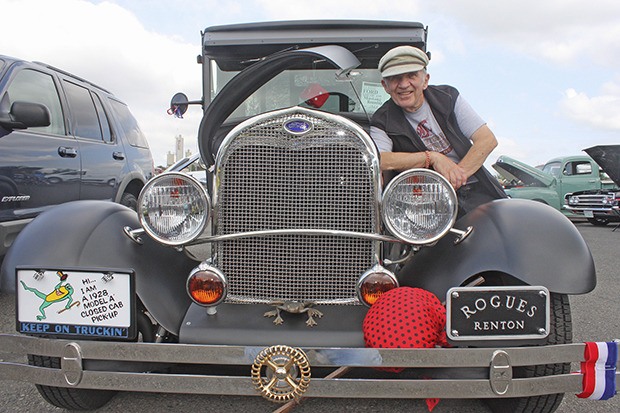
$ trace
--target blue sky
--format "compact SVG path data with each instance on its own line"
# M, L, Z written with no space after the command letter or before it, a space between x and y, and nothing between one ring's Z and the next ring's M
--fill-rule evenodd
M165 111L171 96L182 90L192 99L200 98L200 68L195 59L200 52L200 31L207 26L258 21L311 19L368 19L418 21L429 26L429 50L433 53L429 68L431 83L455 85L494 130L500 144L487 161L488 166L501 155L508 155L535 166L555 156L578 154L587 147L599 144L620 143L620 3L616 0L506 0L493 2L484 0L453 1L393 0L389 3L372 0L341 1L227 0L108 0L0 0L0 53L55 65L108 88L128 103L147 135L157 164L164 164L166 153L174 148L174 135L183 134L188 148L196 150L195 138L201 114L198 109L190 110L182 121L168 116Z

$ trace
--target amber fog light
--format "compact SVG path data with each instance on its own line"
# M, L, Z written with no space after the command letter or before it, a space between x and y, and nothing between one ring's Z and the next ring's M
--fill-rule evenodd
M381 266L377 265L360 277L357 290L359 300L365 305L370 306L376 302L382 294L399 286L398 282L394 274Z
M187 292L192 300L199 305L208 307L218 305L226 297L227 291L227 284L226 277L217 268L206 265L201 265L193 270L187 280Z

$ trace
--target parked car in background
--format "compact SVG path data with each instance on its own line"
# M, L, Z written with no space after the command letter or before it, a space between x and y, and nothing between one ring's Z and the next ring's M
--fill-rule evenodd
M0 55L0 257L4 256L15 237L33 218L52 206L69 201L84 199L110 200L135 208L137 196L147 180L153 176L153 162L147 141L127 105L108 91L88 81L46 64L26 61Z
M609 189L613 188L614 183L598 164L590 156L581 155L552 158L540 168L536 168L507 156L500 156L493 167L504 179L505 192L512 198L529 199L544 203L571 216L570 211L563 208L565 198L576 191Z
M616 222L620 221L620 215L617 211L620 204L620 145L600 145L583 150L590 155L599 166L605 170L610 179L617 185L613 188L591 189L580 191L576 191L566 196L564 208L574 214L585 217L591 224L599 226L604 226L611 222Z
M207 190L209 190L208 187L206 165L202 161L199 153L197 153L184 158L183 158L166 168L165 172L183 172L193 177L204 185Z

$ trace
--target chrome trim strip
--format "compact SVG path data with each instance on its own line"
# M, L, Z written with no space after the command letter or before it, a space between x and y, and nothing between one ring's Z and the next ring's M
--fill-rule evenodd
M601 212L608 213L612 211L612 206L606 207L593 207L567 206L563 206L563 209L565 209L573 211L577 211L581 212L586 211Z
M269 305L273 304L273 300L251 298L251 299L236 296L232 295L228 295L226 298L227 302L237 304L265 304ZM361 304L357 297L352 297L354 298L344 299L319 300L315 300L311 303L318 305L357 305Z
M372 234L337 230L305 229L285 229L281 230L271 230L255 231L238 233L215 236L207 236L201 237L187 244L188 246L205 243L214 242L221 242L245 238L251 238L264 237L278 235L309 235L342 237L366 239L371 240L389 242L403 243L405 242L394 237L378 234Z
M54 357L64 357L66 345L78 346L82 359L176 363L189 363L235 365L252 364L253 360L265 347L259 346L234 346L162 343L110 342L78 340L51 339L14 334L0 334L0 344L4 353L31 354ZM303 348L310 362L314 367L339 367L345 365L355 367L379 367L434 368L461 367L488 367L497 348L488 348L379 349L371 348ZM522 366L583 361L585 343L524 347L508 347L500 349L509 354L512 366ZM14 364L9 362L0 362L0 373L6 364Z

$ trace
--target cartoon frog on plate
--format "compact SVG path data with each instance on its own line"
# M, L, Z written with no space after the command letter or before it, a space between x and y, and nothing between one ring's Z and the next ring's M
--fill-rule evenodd
M53 291L47 294L43 293L36 289L27 286L21 279L20 282L25 290L33 293L38 297L42 299L43 301L39 308L40 314L35 317L40 321L46 319L45 309L51 305L58 302L66 301L65 309L70 309L72 306L73 300L72 296L74 291L73 287L68 283L65 282L69 276L61 271L56 272L61 281L55 286Z

